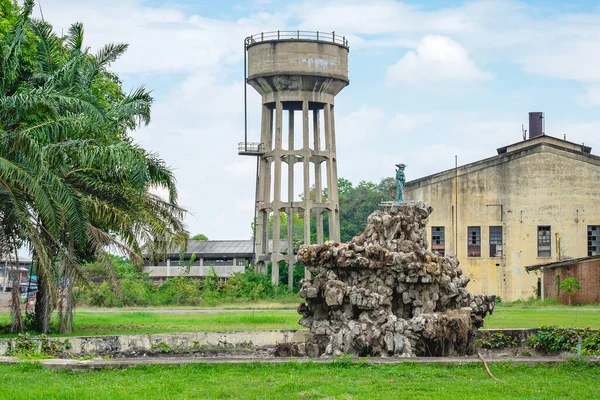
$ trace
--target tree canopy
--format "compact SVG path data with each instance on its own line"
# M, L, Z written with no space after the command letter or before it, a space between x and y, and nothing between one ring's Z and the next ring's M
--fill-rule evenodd
M165 251L174 242L183 243L187 237L182 221L184 211L177 203L177 192L173 173L158 155L142 149L128 135L129 131L150 122L151 94L142 86L126 94L117 75L108 69L126 50L127 44L110 43L93 54L84 45L84 26L75 22L64 36L57 36L48 22L32 18L33 0L26 0L21 8L14 1L0 0L0 76L0 237L2 256L17 256L17 250L24 244L32 253L38 281L34 329L48 332L52 310L59 308L61 331L70 331L72 324L72 281L84 278L80 267L83 262L98 258L110 266L109 249L120 251L141 267L141 250L143 246L152 254ZM18 305L13 308L13 326L17 331L23 328ZM168 200L152 193L156 188L166 189Z

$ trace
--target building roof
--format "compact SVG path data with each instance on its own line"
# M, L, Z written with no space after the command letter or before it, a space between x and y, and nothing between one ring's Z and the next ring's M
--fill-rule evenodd
M594 260L600 259L600 256L587 256L589 257L584 257L566 260L552 262L541 264L534 265L525 267L526 271L531 271L540 269L545 268L554 268L568 266L578 263Z
M487 158L457 167L461 174L472 172L501 163L510 161L514 158L523 156L542 149L555 149L576 157L582 157L579 159L599 165L600 165L600 157L591 154L591 148L583 145L574 143L547 135L542 135L503 147L497 149L498 155ZM413 180L406 183L407 188L414 185L428 184L432 181L437 181L454 178L457 169L453 168Z
M516 151L521 149L533 146L539 143L550 143L566 148L570 150L577 151L584 153L590 154L592 149L588 146L585 146L582 142L581 144L572 142L562 139L547 135L541 135L527 140L523 140L497 149L497 154L504 154L508 152Z
M246 240L188 240L187 249L185 253L186 259L193 254L200 258L225 258L244 257L248 258L253 256L253 240L250 239ZM179 257L179 252L172 249L169 253L169 258ZM287 251L287 242L280 242L280 250L283 252Z
M205 241L199 240L188 240L188 247L186 253L194 253L198 255L207 253L230 254L237 254L244 253L251 254L253 253L252 240L209 240Z

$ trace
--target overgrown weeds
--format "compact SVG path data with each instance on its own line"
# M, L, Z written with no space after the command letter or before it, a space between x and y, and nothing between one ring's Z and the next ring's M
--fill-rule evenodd
M588 328L583 329L569 328L561 328L557 326L544 326L539 330L537 334L530 337L528 341L529 346L536 350L548 353L555 353L563 351L576 351L580 336L582 340L581 353L584 355L600 355L600 331L592 331Z

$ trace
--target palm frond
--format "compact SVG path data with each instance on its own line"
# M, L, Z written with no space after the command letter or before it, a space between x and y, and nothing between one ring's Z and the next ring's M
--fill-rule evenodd
M14 83L19 65L19 60L21 52L21 46L26 37L24 28L28 21L32 12L34 4L34 0L25 0L23 6L22 10L16 23L10 32L7 37L9 43L7 47L0 56L0 93L4 92L9 87Z
M51 74L59 65L62 48L61 45L60 40L53 31L51 25L39 19L30 19L30 25L38 40L38 50L37 54L38 64L42 72L46 74Z
M121 56L127 49L129 45L122 43L110 43L101 48L96 54L95 59L99 67L103 68L109 65Z
M82 23L78 22L71 25L68 31L67 35L66 40L69 50L79 52L83 51L82 50L84 35L84 28Z

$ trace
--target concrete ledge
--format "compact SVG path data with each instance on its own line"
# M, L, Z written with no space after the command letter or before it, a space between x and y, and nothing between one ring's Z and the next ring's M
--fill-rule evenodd
M154 358L150 357L143 358L99 359L86 360L58 359L43 359L38 362L45 368L59 370L59 369L76 370L97 370L109 368L129 368L148 365L169 365L206 364L237 364L250 363L273 364L296 363L312 363L327 364L341 361L334 358L281 358L259 357L241 357L237 358L225 357L207 357L199 358L165 357ZM349 359L353 362L377 365L394 365L406 363L429 364L481 364L481 360L475 356L468 357L437 357L415 358L400 358L396 357L386 358L357 358ZM526 358L490 358L485 360L489 363L504 362L522 365L532 365L555 364L568 362L572 360L559 357L528 357ZM13 357L0 357L0 364L14 364L32 362L27 360L23 361ZM600 357L585 359L589 362L600 363Z
M201 347L257 347L274 346L280 343L302 342L308 331L296 330L265 330L261 331L213 332L197 332L165 334L126 335L104 336L72 337L30 338L40 349L42 341L55 342L63 342L68 341L70 347L64 351L70 356L113 355L152 350L159 344L174 349L189 349ZM0 339L0 356L6 355L10 344L15 342L18 338Z
M205 332L197 332L160 334L94 336L30 338L40 352L43 340L49 343L68 341L69 345L65 351L67 355L75 357L105 355L115 356L143 352L149 352L161 347L167 347L174 350L199 349L205 347L215 347L232 348L247 347L258 348L275 346L281 343L300 343L305 341L308 330L263 330L259 331ZM481 329L479 333L491 333L500 332L515 339L519 346L527 343L529 337L537 333L540 328L530 329ZM0 356L6 356L9 349L9 345L15 342L18 338L5 338L0 340Z
M516 340L516 341L519 346L527 344L529 337L537 334L540 328L514 328L510 329L479 329L479 334L486 334L502 333L507 336L511 337Z

